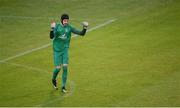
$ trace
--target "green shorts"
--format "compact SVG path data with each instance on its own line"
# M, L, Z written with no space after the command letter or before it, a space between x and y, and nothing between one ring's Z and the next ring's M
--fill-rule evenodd
M66 48L62 51L54 51L54 62L55 66L59 66L63 64L68 64L68 48Z

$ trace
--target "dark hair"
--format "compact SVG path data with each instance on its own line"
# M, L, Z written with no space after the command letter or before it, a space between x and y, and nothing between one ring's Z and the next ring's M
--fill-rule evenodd
M63 21L65 19L69 19L69 15L67 14L62 14L61 17L61 21Z

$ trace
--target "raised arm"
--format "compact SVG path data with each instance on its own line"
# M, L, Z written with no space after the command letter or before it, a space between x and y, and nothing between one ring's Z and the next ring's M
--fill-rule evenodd
M51 24L50 37L50 39L53 39L54 37L54 32L53 32L56 25L57 24L53 21Z
M72 27L72 32L75 34L83 36L85 35L87 30L88 24L87 22L83 22L82 24L83 26L83 30L81 31L76 29Z

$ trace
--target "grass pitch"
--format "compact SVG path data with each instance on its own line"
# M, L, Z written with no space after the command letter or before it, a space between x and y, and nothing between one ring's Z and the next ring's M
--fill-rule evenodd
M180 48L180 34L179 30L180 26L180 10L179 12L180 2L177 0L115 0L111 1L107 0L58 0L0 0L0 76L0 106L76 106L165 106L167 107L180 106ZM80 23L87 20L90 24L90 29L115 18L115 21L104 26L87 33L85 37L80 37L72 38L71 42L68 81L67 87L70 93L63 94L58 91L53 90L51 83L52 70L54 69L53 62L52 49L51 45L47 47L25 54L23 53L51 43L49 36L49 25L52 19L58 20L60 15L65 12L70 14L71 24L80 29L81 29ZM7 60L8 58L22 54L24 55ZM61 81L61 72L58 77L59 85Z

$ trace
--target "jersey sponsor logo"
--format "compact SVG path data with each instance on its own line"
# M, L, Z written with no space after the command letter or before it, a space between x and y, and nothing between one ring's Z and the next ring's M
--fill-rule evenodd
M66 34L64 32L64 34L59 36L58 38L60 38L64 40L67 38Z

